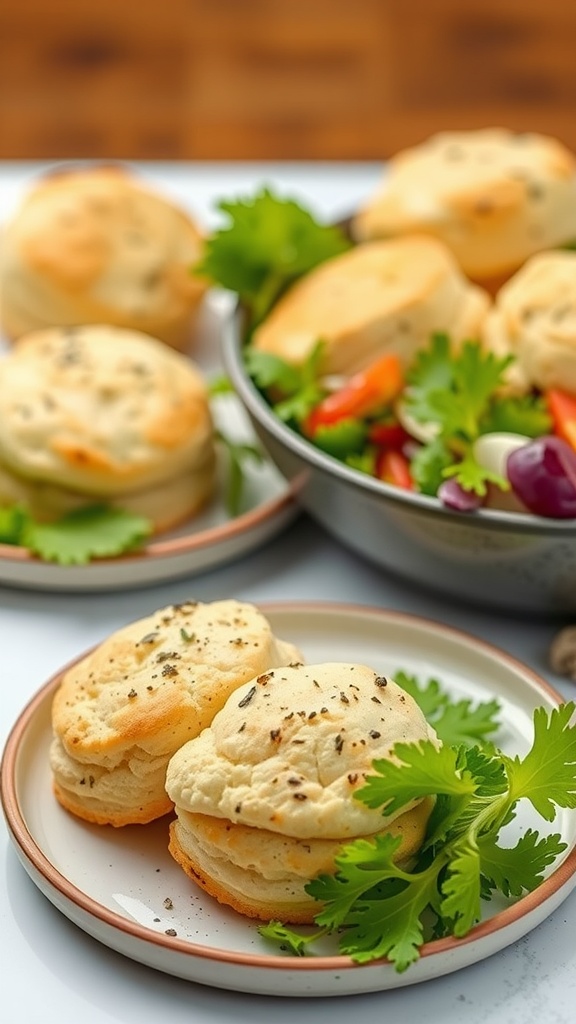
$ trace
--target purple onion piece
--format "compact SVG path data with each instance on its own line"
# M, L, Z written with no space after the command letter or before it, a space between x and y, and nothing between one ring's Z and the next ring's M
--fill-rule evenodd
M534 440L510 453L507 460L507 474L514 492L523 503L533 514L550 518L576 518L576 452L564 439L554 436L546 436Z
M449 479L442 482L438 490L437 495L442 504L451 509L461 512L471 512L476 510L482 505L482 500L479 495L474 492L465 490L455 479Z

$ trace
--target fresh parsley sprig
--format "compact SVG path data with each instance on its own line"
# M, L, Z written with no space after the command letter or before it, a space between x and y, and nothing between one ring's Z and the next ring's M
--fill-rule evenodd
M507 897L518 897L540 885L547 869L567 847L558 833L541 836L530 827L511 847L500 844L501 831L514 819L518 803L526 799L545 821L553 821L559 808L576 808L576 703L569 702L552 709L538 708L533 715L534 736L528 753L511 757L493 747L436 745L429 740L418 744L396 744L393 761L381 758L373 763L374 773L354 796L362 802L385 813L400 812L414 801L434 795L436 802L429 821L428 834L419 854L409 866L395 862L400 840L387 833L345 844L337 857L334 875L323 874L306 885L306 891L322 904L315 920L321 931L305 938L276 921L261 929L261 934L300 955L320 936L338 932L340 952L360 963L387 957L401 973L418 959L423 942L441 935L465 936L481 918L481 902L497 890Z
M329 258L345 251L352 245L338 227L320 224L310 211L294 200L277 195L265 187L251 197L218 202L217 209L227 215L228 221L207 239L202 260L194 269L195 273L208 278L212 283L237 293L248 314L251 329L262 320L285 289L298 278Z
M152 534L152 523L147 518L116 508L99 504L95 504L74 511L51 523L37 522L22 505L0 507L0 543L24 547L43 560L64 565L83 565L96 558L113 557L137 549Z

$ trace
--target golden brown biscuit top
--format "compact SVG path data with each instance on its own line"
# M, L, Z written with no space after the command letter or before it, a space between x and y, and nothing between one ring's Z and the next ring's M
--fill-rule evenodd
M64 485L85 494L108 495L136 490L169 478L204 458L213 431L206 384L200 371L190 360L150 337L120 328L94 325L80 328L57 328L34 332L21 339L0 361L0 462L24 477Z
M233 690L260 671L301 657L296 647L275 637L267 619L254 605L231 598L210 603L191 601L165 607L114 632L66 672L54 699L52 716L54 731L67 753L77 761L103 765L111 770L137 748L154 758L174 751L208 724Z
M271 352L292 363L301 364L319 341L323 342L322 371L329 373L350 372L371 362L386 350L394 350L408 361L416 348L427 343L434 330L450 330L456 340L460 340L462 329L467 337L477 329L488 307L488 296L464 278L448 248L440 241L425 235L410 235L393 239L365 242L321 264L294 284L277 303L253 335L252 344L257 349Z
M389 161L382 184L355 217L354 232L358 238L380 237L416 230L428 230L445 241L452 248L466 272L476 276L494 274L517 266L532 253L571 239L576 233L576 158L558 140L536 133L516 133L500 128L489 128L474 131L440 132L421 144L400 152Z
M342 838L369 834L383 830L383 816L352 797L377 758L390 758L395 742L415 742L436 737L415 701L395 683L360 664L327 663L319 665L296 665L262 673L234 693L205 732L182 748L170 761L167 776L167 791L179 810L228 819L236 823L300 838Z
M7 228L9 244L18 248L22 260L30 268L70 292L87 289L99 281L102 294L115 285L115 300L122 304L122 288L130 285L124 300L127 306L134 299L133 286L136 279L142 283L142 301L151 300L162 276L167 272L174 274L174 264L182 263L181 289L184 293L195 284L185 270L200 257L202 240L200 232L190 218L172 202L142 185L135 177L118 167L112 166L50 174L39 181L23 200ZM105 284L103 275L111 279Z
M554 387L576 393L576 252L556 250L536 254L503 286L497 296L494 308L485 322L484 335L488 347L500 354L513 354L516 360L512 368L511 381L526 390L535 387L543 389Z

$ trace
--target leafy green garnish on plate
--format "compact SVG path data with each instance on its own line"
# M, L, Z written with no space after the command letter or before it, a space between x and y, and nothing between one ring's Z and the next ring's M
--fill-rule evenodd
M438 680L432 677L421 684L417 677L400 669L393 677L400 687L410 694L420 707L427 720L434 728L440 740L446 745L472 745L483 743L501 727L498 718L501 706L496 698L474 704L470 699L453 700Z
M295 200L281 197L265 187L251 197L221 201L216 208L228 216L229 222L216 230L206 242L204 256L193 271L210 279L212 283L235 292L249 313L251 328L260 323L287 286L322 262L345 251L352 245L339 228L320 224L311 213Z
M71 512L52 523L38 523L22 505L0 507L0 543L24 547L43 560L63 565L84 564L95 558L112 557L137 549L152 533L152 524L148 519L123 510L99 504L88 506Z
M258 929L262 936L295 955L304 955L321 938L336 933L340 952L360 964L387 957L401 973L419 958L422 944L440 936L464 937L481 920L481 903L498 891L505 899L517 898L539 886L548 868L567 847L560 834L541 835L530 827L510 846L499 843L501 831L515 819L518 802L527 800L543 819L552 823L559 808L576 809L576 702L568 702L550 710L540 706L533 713L533 742L524 757L506 755L485 738L496 729L496 701L483 702L474 707L469 700L452 702L436 679L421 685L415 677L399 671L397 681L412 693L445 739L440 747L431 741L395 744L394 760L378 759L354 798L383 813L401 813L416 801L432 796L435 801L422 848L410 863L396 863L395 856L402 839L386 833L345 843L336 857L334 874L321 874L306 885L306 891L319 902L315 931L302 934L276 920Z

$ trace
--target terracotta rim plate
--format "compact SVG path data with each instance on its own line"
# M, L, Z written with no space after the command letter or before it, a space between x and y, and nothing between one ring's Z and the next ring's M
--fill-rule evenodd
M167 821L115 830L81 823L61 809L52 795L48 759L51 700L60 675L51 678L23 711L7 740L2 765L2 800L11 838L21 862L36 885L65 916L105 945L135 960L169 974L216 987L261 994L308 997L356 994L390 989L444 975L491 956L532 930L557 908L576 885L576 811L562 811L551 825L519 808L516 828L536 827L540 833L559 832L569 848L537 890L511 905L486 904L486 917L461 941L450 938L427 943L418 962L401 975L385 960L360 967L328 949L321 956L296 958L276 953L258 934L256 924L222 907L194 887L167 852ZM496 742L509 753L523 753L531 744L533 711L536 706L556 707L563 698L531 670L507 654L470 635L427 619L369 607L305 602L261 606L277 634L298 644L309 663L331 660L363 662L391 676L401 667L423 680L434 675L455 695L478 701L496 695L500 701L502 728Z

